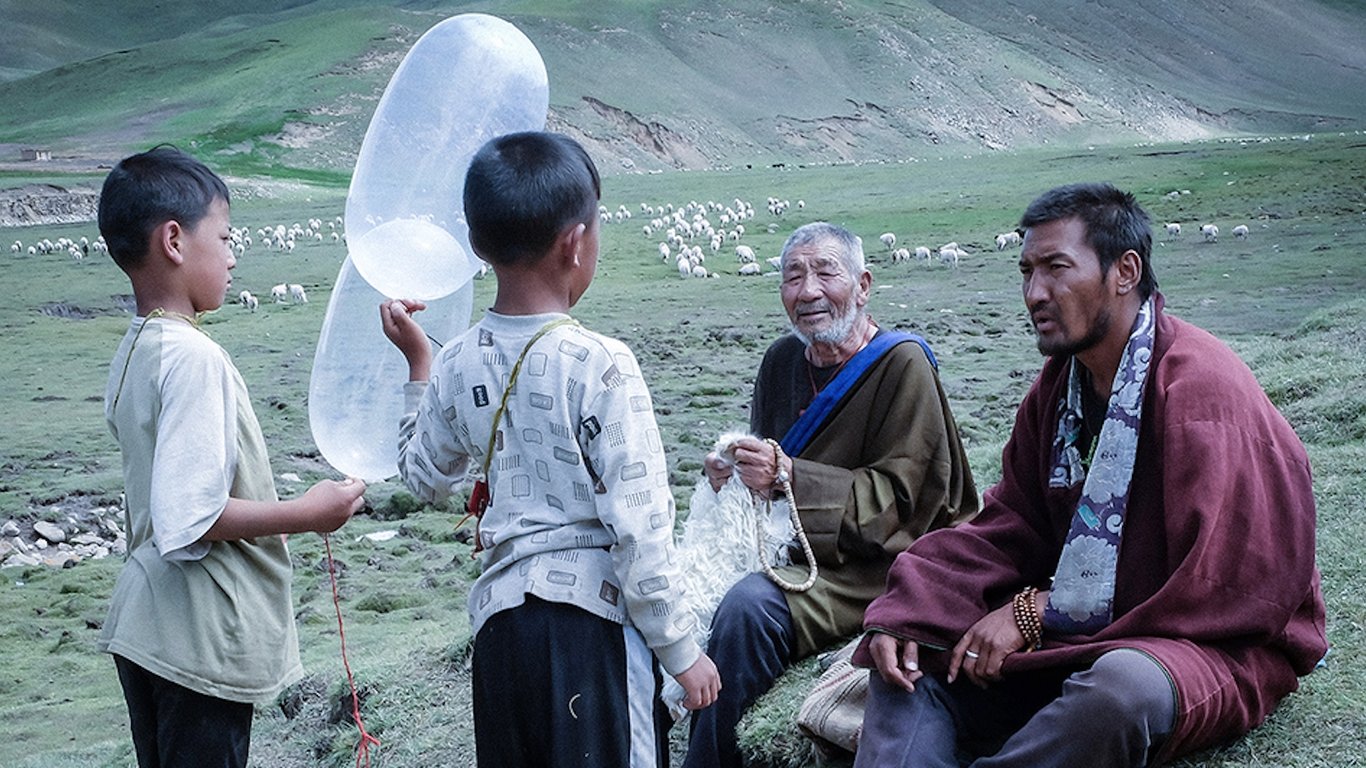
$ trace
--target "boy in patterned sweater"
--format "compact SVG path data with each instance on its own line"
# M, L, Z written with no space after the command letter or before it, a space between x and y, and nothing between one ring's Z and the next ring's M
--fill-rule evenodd
M595 165L577 142L556 133L527 132L495 137L475 154L465 180L464 205L473 250L491 264L498 281L495 302L479 322L433 357L425 333L411 316L425 306L413 300L386 301L379 307L385 335L403 352L410 366L406 412L400 424L399 470L410 490L428 501L441 502L466 481L467 468L483 469L490 500L477 528L483 572L470 591L469 606L475 638L473 678L477 762L482 766L643 766L667 764L668 746L658 704L654 659L684 687L691 710L710 705L721 685L715 667L692 638L693 616L680 609L681 574L673 556L674 503L651 401L633 353L621 342L582 328L567 315L594 277L598 254L600 181Z

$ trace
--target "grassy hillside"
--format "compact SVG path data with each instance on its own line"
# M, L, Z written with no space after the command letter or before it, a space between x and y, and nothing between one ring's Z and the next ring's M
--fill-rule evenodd
M537 44L551 74L552 126L585 139L608 170L862 161L1045 144L1184 139L1238 131L1336 130L1366 121L1366 9L1348 4L1307 1L1288 9L1271 0L1238 4L1145 0L1113 6L1078 1L1010 0L980 4L958 0L737 2L587 1L442 2L367 4L349 0L232 4L131 2L114 11L91 0L36 4L4 0L0 9L0 72L14 78L0 84L0 153L14 159L20 146L44 146L77 163L108 162L129 149L164 140L193 144L225 166L252 173L345 173L350 169L378 95L415 37L445 17L468 11L494 12L516 23Z

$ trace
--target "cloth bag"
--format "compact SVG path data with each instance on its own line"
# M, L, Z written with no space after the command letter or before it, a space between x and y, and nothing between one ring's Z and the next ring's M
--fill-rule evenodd
M827 661L829 665L820 676L800 706L797 718L798 728L812 740L818 751L826 758L831 758L842 752L852 753L856 751L862 728L864 711L867 700L870 670L853 666L850 659L862 638L861 635L831 654Z

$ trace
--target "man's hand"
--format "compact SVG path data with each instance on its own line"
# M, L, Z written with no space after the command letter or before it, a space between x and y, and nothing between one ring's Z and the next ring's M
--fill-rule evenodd
M924 676L918 665L918 644L912 641L904 641L885 633L875 632L872 636L869 649L879 673L885 682L903 689L909 693L914 691L914 683Z
M713 490L719 492L733 473L733 465L724 459L717 452L709 452L704 460L703 470Z
M791 459L784 456L780 459L776 448L768 442L751 437L746 437L736 441L733 451L735 458L735 469L739 474L743 483L752 490L766 498L778 484L778 468L787 472L790 480L792 471Z
M952 650L947 678L950 683L955 680L959 671L963 671L974 684L984 688L991 683L1001 680L1001 668L1006 656L1024 647L1025 640L1014 619L1012 604L1007 603L978 620L964 635Z

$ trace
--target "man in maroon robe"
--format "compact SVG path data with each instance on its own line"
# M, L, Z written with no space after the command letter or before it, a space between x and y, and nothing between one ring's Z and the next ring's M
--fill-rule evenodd
M1315 562L1315 511L1309 463L1302 444L1238 357L1207 332L1163 313L1151 266L1151 223L1132 197L1106 184L1059 187L1034 200L1020 222L1025 234L1020 262L1024 300L1047 363L1023 402L1003 454L1003 474L973 521L919 537L892 565L885 593L869 606L856 663L875 667L856 766L957 766L964 753L978 766L1143 766L1238 737L1261 723L1326 653L1325 612Z

